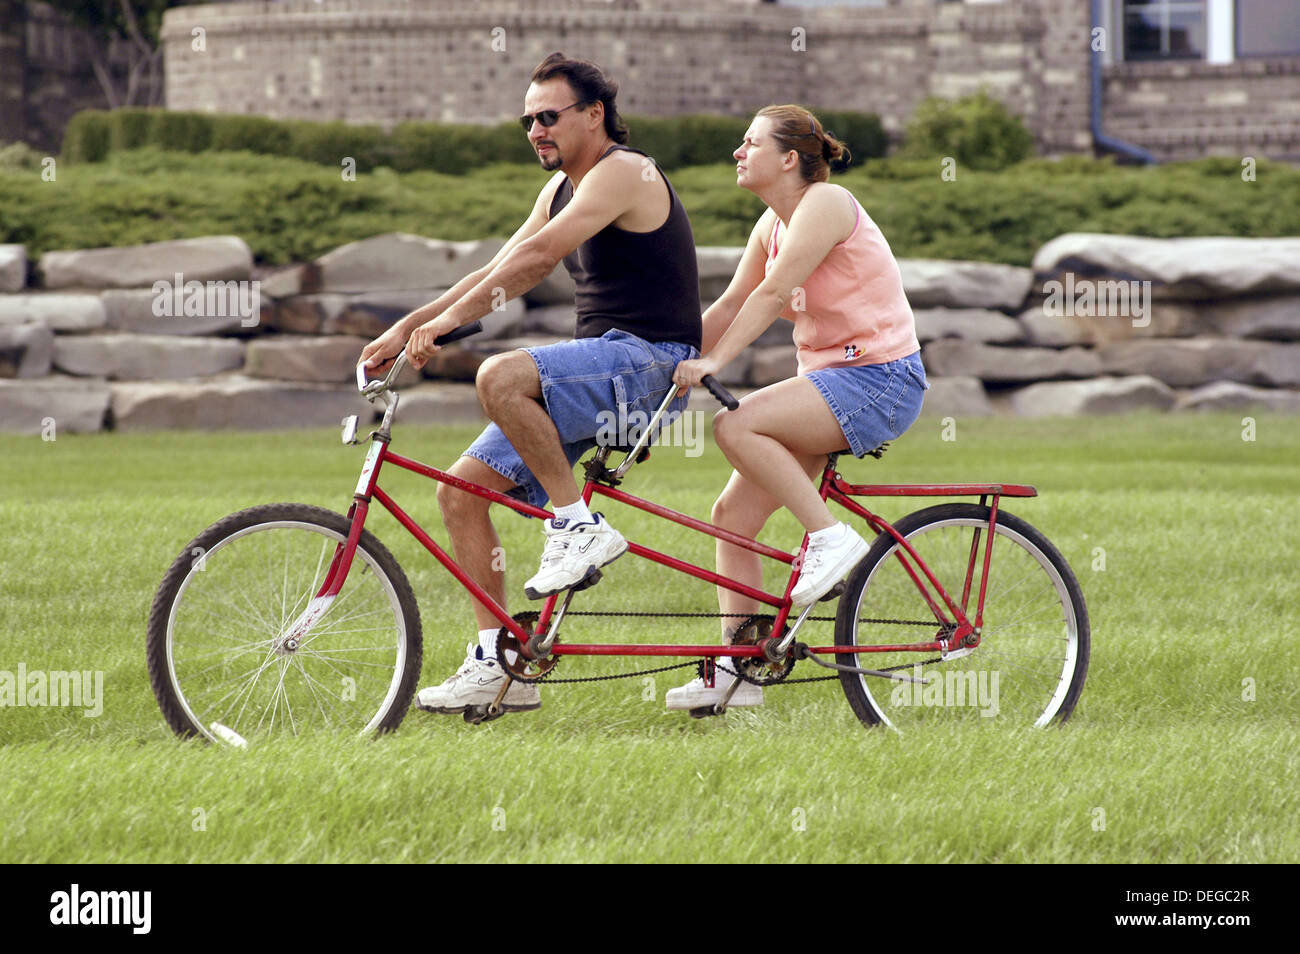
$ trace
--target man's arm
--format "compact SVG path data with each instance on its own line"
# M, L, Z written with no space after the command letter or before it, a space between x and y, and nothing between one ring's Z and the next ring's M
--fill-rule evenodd
M490 262L468 274L434 301L413 311L396 323L382 336L364 348L360 359L370 367L382 370L388 363L388 359L396 356L416 329L441 315L461 298L481 283L507 256L517 246L535 234L547 223L550 203L564 177L564 173L556 173L541 190L527 219L494 256ZM371 363L372 358L380 359Z
M508 300L528 291L546 277L561 259L622 215L644 194L638 187L643 184L636 164L602 161L585 176L568 205L533 234L512 247L476 285L432 320L428 320L415 330L408 345L408 356L418 368L434 353L433 339L490 313L494 304L504 298Z

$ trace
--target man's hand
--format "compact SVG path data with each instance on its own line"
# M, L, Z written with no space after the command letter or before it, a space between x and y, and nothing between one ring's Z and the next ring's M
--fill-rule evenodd
M406 348L408 363L416 370L422 369L427 362L442 347L434 343L436 339L453 331L460 326L446 320L441 316L418 327L411 335L406 344Z
M367 368L381 374L388 369L395 357L400 354L406 343L404 336L400 333L399 326L395 326L363 348L360 360Z
M678 395L684 394L692 387L699 385L704 377L718 373L722 368L710 357L679 362L674 371L673 382L679 385Z

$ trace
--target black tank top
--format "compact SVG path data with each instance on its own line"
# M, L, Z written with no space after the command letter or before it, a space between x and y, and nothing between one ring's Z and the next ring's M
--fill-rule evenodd
M676 341L700 348L702 333L696 254L692 230L685 209L664 175L670 198L670 211L664 223L654 231L641 233L620 229L611 223L564 258L564 265L576 283L576 337L598 337L615 328L649 341ZM553 196L549 212L552 218L568 204L573 194L573 182L566 177ZM601 156L598 162L616 150L645 153L615 144Z

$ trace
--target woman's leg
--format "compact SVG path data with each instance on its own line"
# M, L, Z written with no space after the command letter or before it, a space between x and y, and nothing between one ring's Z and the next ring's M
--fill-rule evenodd
M803 377L792 378L746 396L735 411L720 412L714 419L713 438L743 479L766 494L769 501L788 508L809 533L832 527L837 523L819 494L817 487L807 479L809 458L845 449L848 443L839 424L817 387Z
M712 510L712 522L718 526L755 539L770 517L783 504L770 494L734 471ZM716 544L716 567L720 575L757 589L763 588L762 557L752 551L718 540ZM720 613L749 615L759 612L760 605L757 601L726 588L717 587ZM814 480L825 466L827 455L801 455L797 458L809 481ZM721 622L723 641L728 642L741 617L723 617Z

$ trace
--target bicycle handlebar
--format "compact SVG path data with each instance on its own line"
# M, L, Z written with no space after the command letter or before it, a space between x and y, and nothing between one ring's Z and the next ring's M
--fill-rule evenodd
M384 378L367 381L365 363L359 363L356 368L356 374L358 390L364 394L376 394L387 389L405 367L407 360L405 347L395 359L393 366ZM435 339L435 344L441 346L481 332L482 326L480 321L474 321Z
M706 375L701 379L701 383L709 390L711 394L729 410L736 410L739 405L738 400L733 396L711 375Z

